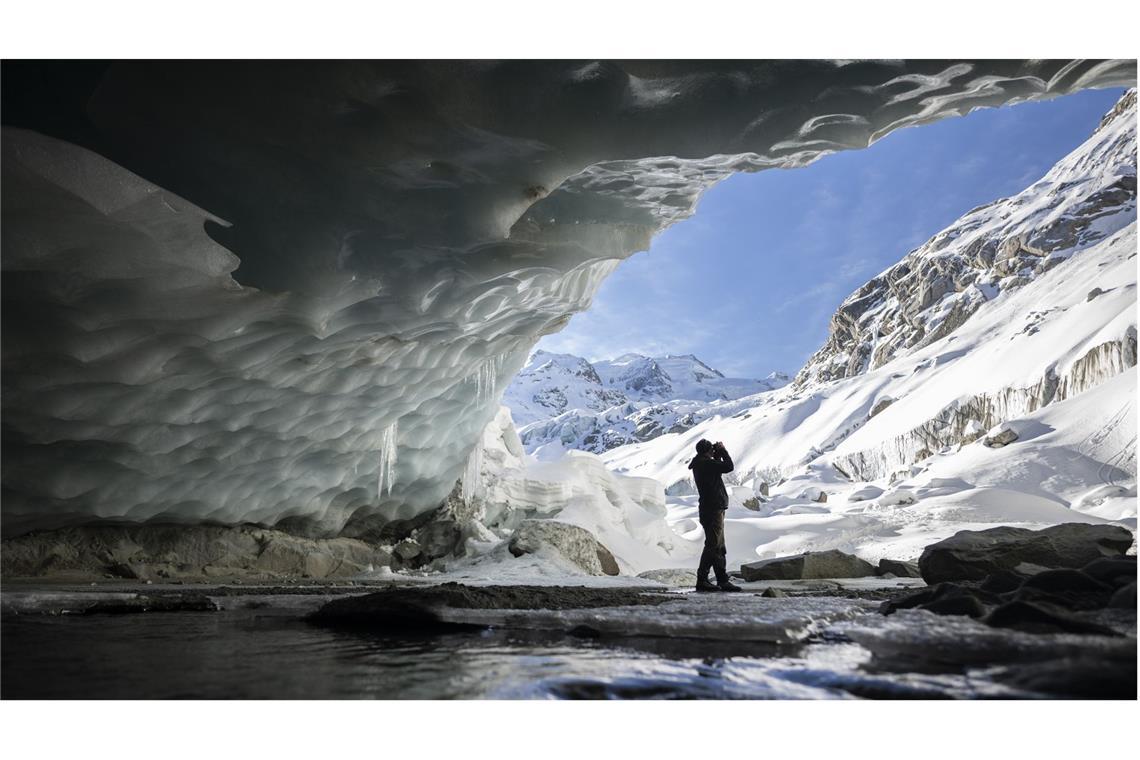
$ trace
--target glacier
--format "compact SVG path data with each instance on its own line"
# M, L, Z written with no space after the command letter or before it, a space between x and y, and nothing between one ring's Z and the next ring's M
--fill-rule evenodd
M590 62L250 62L127 61L107 65L83 97L41 111L36 97L6 110L3 134L3 531L7 535L98 520L253 523L322 535L362 536L379 524L424 513L442 504L466 471L480 469L471 453L498 413L499 397L541 336L558 330L590 301L604 277L663 228L692 214L702 191L735 172L802 166L838 150L863 148L894 130L1010 103L1055 97L1084 88L1134 85L1133 61L927 61ZM1108 309L1120 298L1111 292L1090 303ZM843 449L854 455L860 437L852 434ZM820 397L788 403L819 408Z

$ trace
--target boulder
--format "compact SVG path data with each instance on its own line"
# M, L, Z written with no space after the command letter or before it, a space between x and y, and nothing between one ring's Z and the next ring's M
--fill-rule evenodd
M1018 434L1013 430L1009 428L1005 428L992 436L987 436L983 442L985 446L992 448L1000 448L1018 440Z
M1001 527L980 531L963 531L925 548L918 562L922 578L930 584L946 581L981 580L999 571L1012 570L1025 563L1051 569L1062 568L1078 569L1098 558L1120 556L1131 546L1133 539L1131 532L1120 526L1067 523L1036 531L1021 528Z
M617 575L619 570L616 560L607 548L601 545L590 531L575 525L552 520L530 519L522 521L509 540L507 549L516 557L546 549L555 551L591 575Z
M918 565L912 562L908 562L883 558L878 562L877 573L880 575L885 575L889 573L895 577L916 578L922 577Z
M759 511L761 502L758 497L752 497L742 501L743 507L752 511Z
M418 542L412 539L408 538L396 544L393 548L393 554L403 560L409 562L418 557L422 553L422 549Z
M741 574L745 581L867 577L876 575L874 566L858 557L835 550L812 552L793 556L776 558L741 565Z
M762 592L761 597L766 598L784 598L788 596L784 591L773 587L769 587Z

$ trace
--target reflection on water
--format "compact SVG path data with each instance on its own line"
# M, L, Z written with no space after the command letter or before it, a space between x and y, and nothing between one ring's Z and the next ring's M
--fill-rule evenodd
M920 682L869 675L861 671L867 653L850 643L796 647L659 639L609 641L505 631L428 636L382 636L324 629L308 625L287 611L247 609L218 613L170 613L80 617L4 616L2 627L2 698L207 698L369 698L392 699L509 698L839 698L853 696L961 696L962 676L928 677Z

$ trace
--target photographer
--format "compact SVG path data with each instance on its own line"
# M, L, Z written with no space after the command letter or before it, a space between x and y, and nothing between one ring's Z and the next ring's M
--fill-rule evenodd
M699 519L706 536L697 574L696 591L714 591L737 592L742 588L731 583L728 577L726 566L726 552L724 536L724 517L728 504L728 495L721 476L735 469L732 460L722 442L713 443L702 438L696 445L696 457L689 463L699 495ZM714 585L708 579L708 572L711 567L714 571L718 582Z

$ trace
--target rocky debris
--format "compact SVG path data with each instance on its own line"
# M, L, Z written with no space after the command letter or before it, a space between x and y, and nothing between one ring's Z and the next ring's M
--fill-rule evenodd
M508 548L511 554L517 557L547 549L556 551L591 575L617 575L620 571L616 560L606 547L599 543L591 532L578 526L553 520L531 520L523 520L509 539Z
M1018 434L1012 428L1005 428L994 435L985 437L983 444L990 448L1000 448L1005 446L1018 440Z
M650 580L675 588L690 588L696 585L696 570L689 568L670 568L646 571L638 574L638 578Z
M998 569L981 581L941 582L908 595L884 601L879 611L886 616L905 609L921 609L941 615L966 615L994 628L1010 628L1029 633L1067 633L1117 637L1123 633L1094 618L1105 609L1135 609L1136 560L1129 558L1096 558L1080 569L1064 568L1043 570L1027 576L1010 569ZM1028 563L1019 563L1018 568L1034 567ZM1130 624L1134 631L1134 615Z
M874 566L858 557L835 550L812 552L793 556L776 558L743 564L740 571L743 578L747 581L868 577L876 574Z
M1132 533L1123 527L1108 525L1092 525L1081 523L1066 523L1037 531L1020 528L1001 527L980 531L963 531L925 548L918 563L924 580L930 584L946 581L983 580L999 570L1013 570L1024 562L1050 569L1062 568L1079 569L1097 559L1123 556L1133 542Z
M0 570L4 577L112 577L143 580L219 578L273 579L291 577L330 578L351 576L389 565L392 555L385 549L351 538L308 538L250 525L234 526L166 524L92 524L51 531L39 531L4 540L0 560Z
M890 574L895 577L904 578L918 578L922 576L916 563L884 558L879 560L877 568L877 574L882 575Z

